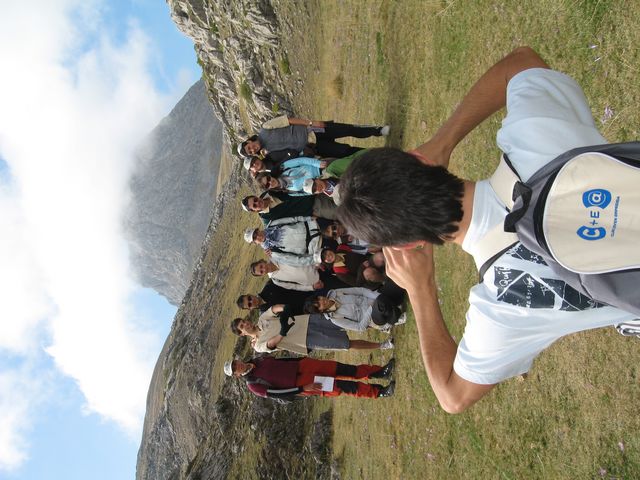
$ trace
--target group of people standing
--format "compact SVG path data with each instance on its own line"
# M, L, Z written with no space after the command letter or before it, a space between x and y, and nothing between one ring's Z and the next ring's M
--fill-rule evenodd
M346 125L282 117L265 123L259 133L238 145L245 165L265 191L242 199L244 210L258 213L264 226L245 231L245 239L262 247L269 258L252 264L251 274L271 277L259 295L241 295L237 304L243 308L258 308L263 312L256 326L240 319L231 326L237 334L250 336L257 351L284 349L305 354L311 349L392 348L391 339L381 343L349 340L344 329L362 330L372 327L386 329L402 321L400 309L406 293L413 310L425 367L434 394L446 412L460 413L490 393L498 383L527 372L540 352L567 334L614 324L620 333L640 336L636 311L622 306L638 299L633 287L603 299L562 270L551 252L543 257L545 237L535 230L536 252L512 235L507 245L495 240L513 232L507 225L523 216L514 217L512 201L518 197L520 209L532 193L526 182L557 160L576 159L575 148L582 152L601 152L607 141L598 130L581 87L567 75L552 70L534 50L524 47L515 49L483 74L432 138L409 153L391 147L364 150L334 141L343 136L363 137L386 135L388 127ZM363 387L351 381L363 378L388 378L394 366L351 366L314 360L278 360L266 358L246 363L236 360L225 365L227 375L246 376L251 390L258 395L305 394L337 395L341 393L370 397L389 396L394 386ZM470 291L465 330L459 345L453 340L443 319L435 277L432 246L455 242L473 256L482 278ZM476 182L460 178L447 170L451 153L468 133L504 106L507 112L496 138L506 167L517 181L505 182L494 177ZM600 214L612 198L596 176L579 188L563 183L574 190L578 211L593 207L590 224L573 232L558 221L548 228L568 232L565 245L578 246L581 252L591 244L587 261L617 252L596 242L606 234L638 238L631 221L625 234L618 223L618 192L611 226L600 226ZM614 275L635 280L638 266L630 258L620 271L597 270L604 284ZM639 165L635 155L640 147L628 144L633 160L611 148L607 165ZM316 377L345 378L349 385L334 380L322 389ZM628 217L635 221L634 200L628 200ZM608 195L604 204L590 197L595 193ZM548 194L551 177L539 197Z
M335 141L343 137L363 138L388 135L390 127L345 124L328 121L314 121L282 116L264 123L259 133L238 144L238 153L243 159L243 165L263 192L241 199L244 211L257 213L262 222L261 226L247 229L244 233L245 241L263 248L266 257L251 264L250 273L255 276L268 276L268 280L259 293L240 295L236 302L239 308L249 310L258 309L261 313L256 323L246 318L236 318L231 323L231 329L236 335L249 337L255 352L267 353L283 350L306 356L313 350L387 350L393 348L392 327L406 322L403 305L406 292L385 275L385 261L381 249L352 236L337 219L336 210L339 200L340 177L352 161L367 150ZM394 365L392 358L386 366L345 364L308 358L276 358L267 355L244 362L238 359L226 362L224 369L227 376L245 376L249 390L258 396L279 398L300 395L336 396L342 394L371 398L386 397L393 394L395 385L392 379L387 385L355 381L365 379L390 379ZM379 342L349 338L348 331L363 332L370 328L379 330L389 335L386 340ZM332 379L327 383L316 381L326 377Z

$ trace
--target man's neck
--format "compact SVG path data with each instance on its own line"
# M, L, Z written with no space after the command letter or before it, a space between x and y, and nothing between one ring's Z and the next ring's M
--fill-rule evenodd
M475 191L475 182L464 180L464 191L462 199L463 217L458 225L458 229L452 242L462 246L463 242L470 225L473 213L473 203Z

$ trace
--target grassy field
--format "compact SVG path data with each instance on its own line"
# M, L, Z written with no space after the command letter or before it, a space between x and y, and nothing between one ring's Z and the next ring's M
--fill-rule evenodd
M640 3L602 0L474 1L439 1L321 0L302 2L282 0L279 9L292 19L287 41L291 75L305 80L305 95L296 98L297 115L367 123L392 124L392 132L385 144L410 149L429 138L480 74L510 50L524 44L535 47L553 67L573 75L584 88L602 132L611 142L638 138L640 15ZM528 380L509 380L468 412L457 416L446 415L436 404L421 363L415 327L412 321L396 330L397 394L393 399L371 402L346 398L316 403L317 411L334 408L334 453L344 479L440 478L475 479L567 478L640 478L640 422L637 417L640 341L620 337L611 329L589 332L564 339L545 352L535 363ZM470 258L454 246L437 249L438 280L443 311L452 334L459 340L463 332L468 290L477 278ZM499 159L494 137L502 116L496 115L463 141L453 156L451 169L462 176L474 179L486 177ZM351 361L385 361L388 355L340 355L340 359ZM382 145L380 139L359 143L363 145Z

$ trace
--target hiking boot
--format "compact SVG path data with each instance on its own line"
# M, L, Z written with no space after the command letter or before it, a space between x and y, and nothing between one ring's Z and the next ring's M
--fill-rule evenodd
M380 350L385 350L392 349L394 348L393 339L392 337L389 338L380 343L380 347L379 345Z
M380 370L371 374L370 374L368 378L379 378L386 379L390 378L393 372L395 364L395 359L391 358L387 364Z
M378 391L377 398L383 398L390 397L394 394L395 390L395 381L391 381L388 386L382 388Z

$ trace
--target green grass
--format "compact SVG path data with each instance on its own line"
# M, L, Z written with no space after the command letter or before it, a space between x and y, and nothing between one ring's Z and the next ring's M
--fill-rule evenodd
M251 89L248 84L244 81L242 81L239 86L239 93L240 97L246 102L249 103L253 103L253 95Z
M291 70L288 58L284 56L280 58L279 63L280 70L283 75L289 75L291 74Z

